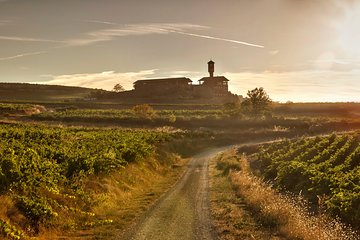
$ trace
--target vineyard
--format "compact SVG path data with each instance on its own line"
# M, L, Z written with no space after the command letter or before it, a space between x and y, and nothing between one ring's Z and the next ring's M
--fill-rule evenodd
M98 109L66 109L62 111L50 111L39 114L33 116L34 119L41 120L73 121L98 121L115 122L121 120L134 120L148 118L139 112L135 111L132 109L121 110L111 109L102 110ZM189 120L196 119L213 118L217 118L221 116L222 110L159 110L152 112L151 116L148 117L153 120L171 122L178 120Z
M12 104L0 103L0 116L20 115L28 114L32 114L39 113L45 109L42 106L29 104Z
M153 155L158 143L169 141L174 133L159 131L106 129L69 128L21 125L14 125L0 125L0 203L2 207L0 214L0 236L6 236L13 239L19 239L27 235L36 235L42 227L56 227L60 225L68 229L82 228L96 224L104 224L112 221L105 219L97 219L91 211L91 207L94 200L89 193L84 190L85 180L90 176L105 174L121 169L131 162L140 162L146 158Z
M351 224L356 228L359 228L360 216L360 147L359 143L360 137L359 133L353 133L349 134L333 135L311 138L301 138L294 140L289 140L278 142L263 146L256 155L256 160L252 165L259 170L266 180L271 181L275 187L285 191L289 191L295 194L299 194L303 196L316 206L319 205L320 211L324 210L329 214L335 217L339 217L345 222Z

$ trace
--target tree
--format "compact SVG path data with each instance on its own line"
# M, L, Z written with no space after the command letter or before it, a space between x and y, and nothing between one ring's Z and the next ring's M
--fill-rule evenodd
M117 84L113 87L113 91L116 92L121 92L125 91L124 87L120 84L119 83Z
M241 106L244 112L256 115L261 115L265 113L269 110L268 108L270 104L272 101L269 96L261 86L260 88L256 88L252 90L249 90L247 94L247 98L242 102Z

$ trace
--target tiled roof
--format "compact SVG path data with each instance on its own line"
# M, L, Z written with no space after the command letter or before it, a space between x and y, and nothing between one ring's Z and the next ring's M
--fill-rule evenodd
M222 76L216 76L214 77L204 77L197 81L229 81L226 77Z
M181 81L185 82L189 83L187 82L191 82L193 81L188 78L183 77L179 78L168 78L154 79L138 80L135 82L134 83L134 84L143 83L159 83L170 82Z

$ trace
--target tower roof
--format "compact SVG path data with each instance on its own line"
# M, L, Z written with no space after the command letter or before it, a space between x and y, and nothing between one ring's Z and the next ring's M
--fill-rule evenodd
M193 81L188 78L182 77L178 77L180 78L166 78L154 79L150 79L138 80L134 82L135 85L138 84L150 83L151 84L167 83L182 82L190 83Z
M197 81L202 82L221 82L225 81L227 82L229 81L226 77L222 76L218 76L214 77L204 77Z
M207 63L210 64L214 64L214 61L211 60Z

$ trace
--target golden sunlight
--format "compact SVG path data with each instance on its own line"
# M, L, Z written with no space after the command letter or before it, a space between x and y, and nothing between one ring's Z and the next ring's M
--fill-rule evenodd
M337 27L339 34L339 40L341 47L349 53L356 54L360 54L360 43L359 45L360 39L360 3L356 3L358 4L354 4L354 7L348 10L346 16L342 21L338 23Z

